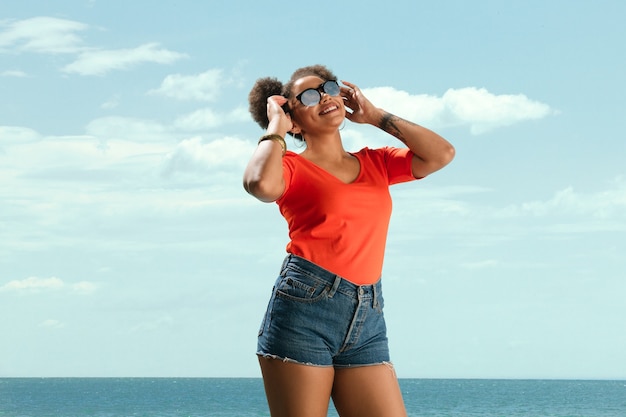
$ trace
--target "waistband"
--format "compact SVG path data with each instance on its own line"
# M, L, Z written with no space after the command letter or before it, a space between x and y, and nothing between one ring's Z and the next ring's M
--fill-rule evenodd
M369 285L358 285L340 276L335 274L316 264L306 259L296 255L288 254L284 260L281 269L281 276L287 267L291 267L296 269L305 274L324 281L328 283L330 287L329 296L331 297L337 292L357 298L369 297L373 298L375 304L382 290L381 280Z

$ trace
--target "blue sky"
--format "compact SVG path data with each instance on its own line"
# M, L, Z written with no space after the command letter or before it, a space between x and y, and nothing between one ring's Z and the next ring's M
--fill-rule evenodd
M625 3L621 1L466 1L316 2L172 2L79 0L25 1L0 3L0 335L0 376L260 376L255 357L256 333L287 243L286 226L275 205L260 203L243 192L241 174L261 132L247 114L247 95L256 78L273 75L285 81L296 67L318 63L328 65L340 78L358 84L375 104L438 131L455 145L458 154L451 165L423 181L393 187L394 205L384 272L386 310L392 354L400 377L454 378L626 378L626 256L626 90ZM347 123L341 134L348 150L400 144L373 128Z

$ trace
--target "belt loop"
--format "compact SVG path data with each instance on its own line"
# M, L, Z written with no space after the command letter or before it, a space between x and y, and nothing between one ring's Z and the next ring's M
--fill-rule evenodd
M281 266L281 269L279 274L280 276L284 276L285 270L287 266L291 259L292 255L293 254L288 254L285 258Z
M377 309L379 308L378 299L379 294L378 293L378 283L374 284L373 283L372 289L373 287L373 308Z
M341 282L342 278L339 276L335 276L335 279L331 288L328 293L328 297L330 298L334 297L333 296L336 292Z

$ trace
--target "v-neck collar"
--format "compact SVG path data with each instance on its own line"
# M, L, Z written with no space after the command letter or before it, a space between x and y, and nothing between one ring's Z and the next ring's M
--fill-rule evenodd
M350 155L354 156L359 164L359 172L355 178L350 182L345 182L336 176L320 166L314 162L308 159L297 153L294 153L298 158L304 161L308 164L314 167L318 170L324 173L324 174L345 185L353 184L359 180L362 176L363 172L363 165L361 160L358 155L358 153L348 152Z

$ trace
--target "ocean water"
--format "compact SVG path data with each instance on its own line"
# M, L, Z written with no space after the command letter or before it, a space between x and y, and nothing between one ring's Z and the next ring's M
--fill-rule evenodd
M223 378L0 378L0 417L81 417L86 416L109 417L196 417L205 416L230 417L269 416L261 379ZM401 379L400 383L409 415L427 417L626 417L626 381L522 380L463 380ZM338 416L332 406L328 416Z

